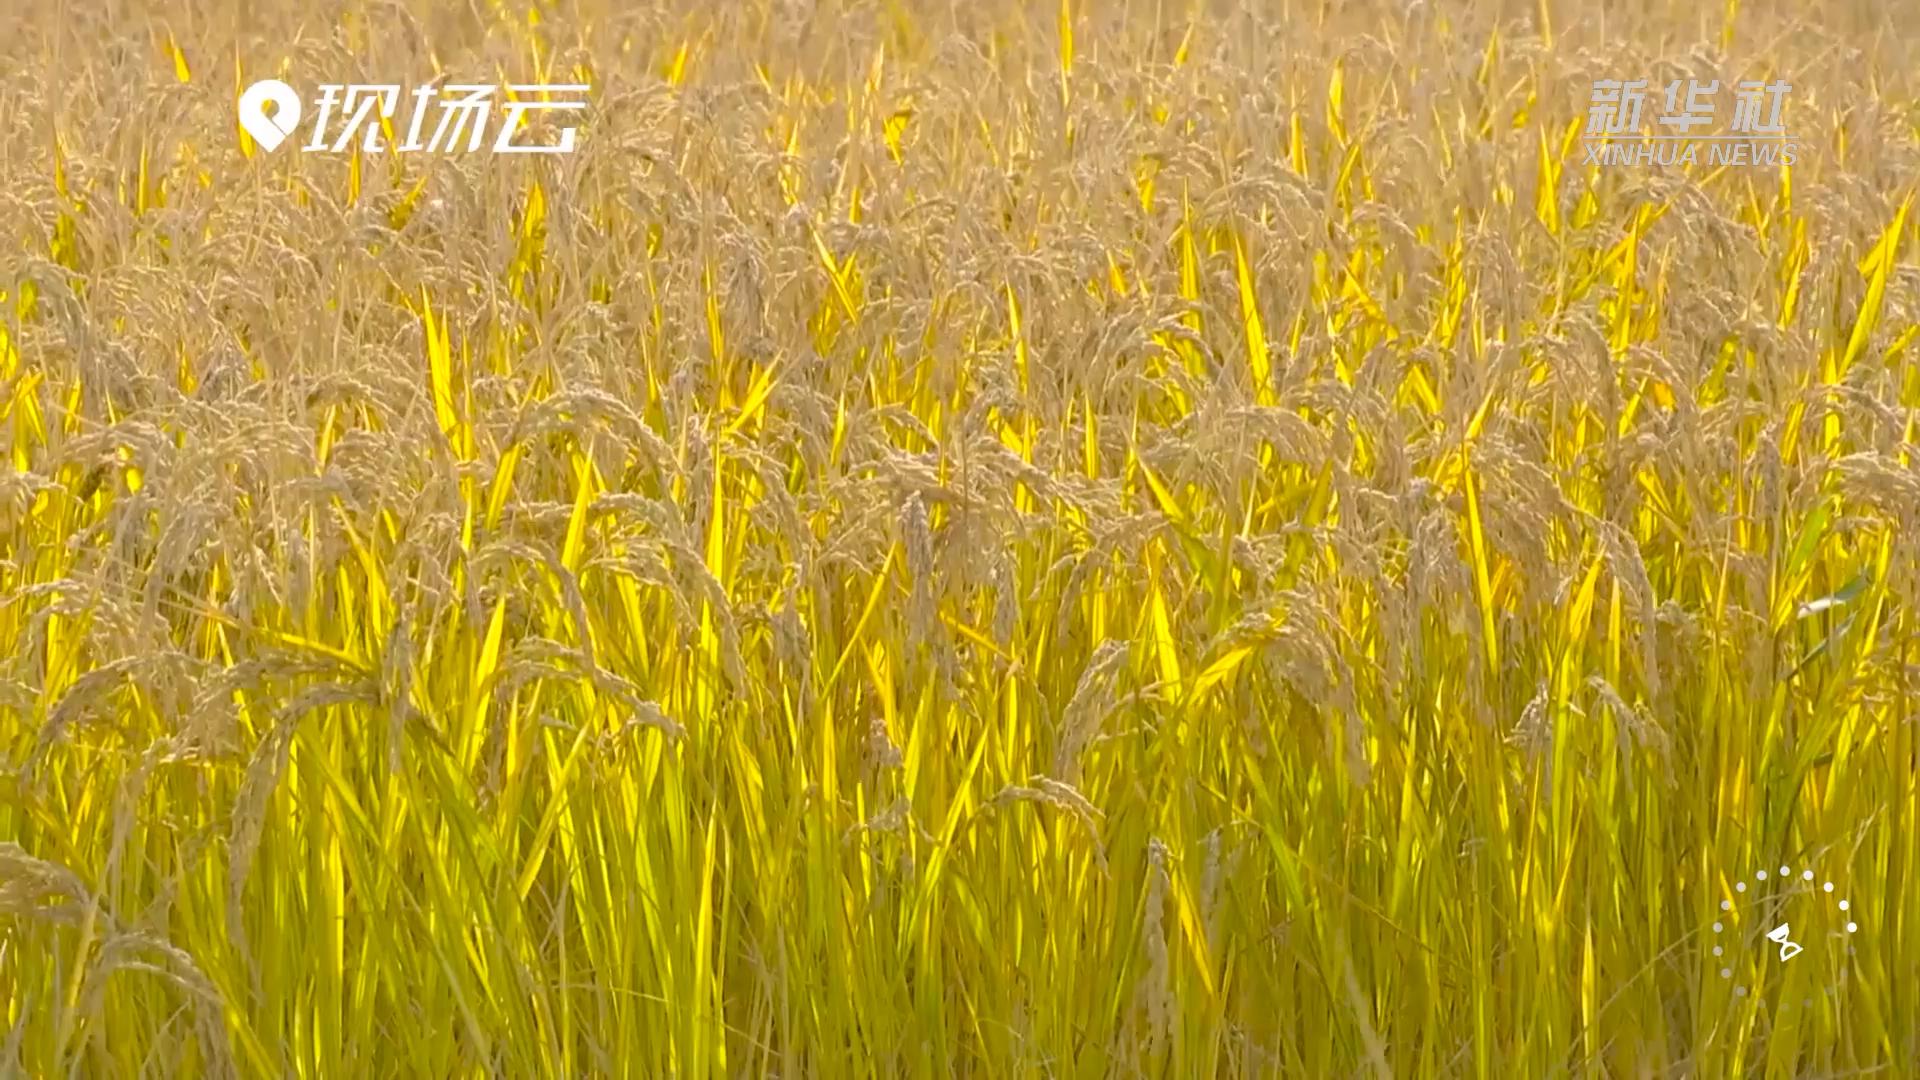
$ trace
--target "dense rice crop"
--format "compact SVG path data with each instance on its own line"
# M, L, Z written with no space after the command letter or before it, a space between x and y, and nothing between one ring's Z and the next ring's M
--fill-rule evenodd
M14 4L0 15L0 1067L31 1075L1544 1076L1912 1075L1919 1068L1920 354L1914 13L1901 4L1458 2L1165 2L316 3ZM577 152L564 157L266 152L235 130L234 97L251 80L407 82L590 82ZM1594 79L1789 79L1792 167L1591 167L1578 144ZM1705 930L1749 869L1781 862L1843 880L1863 929L1851 946L1721 979Z

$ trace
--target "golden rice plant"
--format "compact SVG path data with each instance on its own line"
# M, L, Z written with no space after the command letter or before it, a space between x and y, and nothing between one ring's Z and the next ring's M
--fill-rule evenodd
M0 1070L31 1076L1896 1076L1920 1072L1920 515L1915 28L1901 5L1460 0L979 0L182 2L13 5L0 18ZM235 97L261 77L316 82L587 82L595 89L570 156L266 152L235 127ZM1791 167L1587 165L1579 142L1594 79L1790 79ZM1863 932L1802 962L1721 979L1706 928L1747 870L1781 861L1844 879Z

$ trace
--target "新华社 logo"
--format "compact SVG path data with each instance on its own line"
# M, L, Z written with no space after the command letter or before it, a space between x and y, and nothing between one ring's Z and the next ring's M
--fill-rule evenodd
M1654 132L1642 132L1643 115L1648 103L1649 82L1645 79L1594 81L1585 133L1586 165L1633 165L1692 166L1704 160L1708 166L1791 166L1797 162L1798 146L1783 123L1784 100L1793 87L1785 81L1746 80L1733 85L1733 110L1726 131L1715 131L1716 104L1723 91L1719 80L1690 80L1670 80L1664 90L1664 106L1653 119Z
M572 126L558 128L556 142L520 142L526 119L534 114L578 112L586 108L587 84L512 84L500 85L458 83L421 85L404 92L401 84L320 84L317 97L309 103L288 83L271 79L256 81L240 95L237 121L247 136L272 153L302 126L303 117L311 117L311 136L298 147L304 152L345 152L359 136L364 152L476 152L489 145L492 153L568 153L574 149L576 132ZM390 147L387 132L395 137Z

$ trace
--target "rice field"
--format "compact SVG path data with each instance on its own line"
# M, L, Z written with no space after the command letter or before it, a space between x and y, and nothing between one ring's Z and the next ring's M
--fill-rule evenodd
M1920 220L1920 9L1876 3L1192 0L556 0L107 3L0 10L0 1074L32 1076L1577 1077L1920 1076ZM593 87L567 155L267 150L238 129L235 99L262 77L293 83L584 83ZM1786 80L1792 165L1588 164L1582 145L1595 80L1643 78L1650 122L1669 80ZM1743 912L1766 888L1805 881L1784 961Z

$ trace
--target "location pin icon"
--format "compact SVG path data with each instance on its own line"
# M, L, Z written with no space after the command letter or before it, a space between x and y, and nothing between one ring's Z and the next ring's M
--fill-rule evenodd
M302 104L297 92L285 82L271 79L254 82L241 95L238 106L239 122L242 128L269 152L274 151L299 122ZM270 104L273 108L270 116L268 111Z

